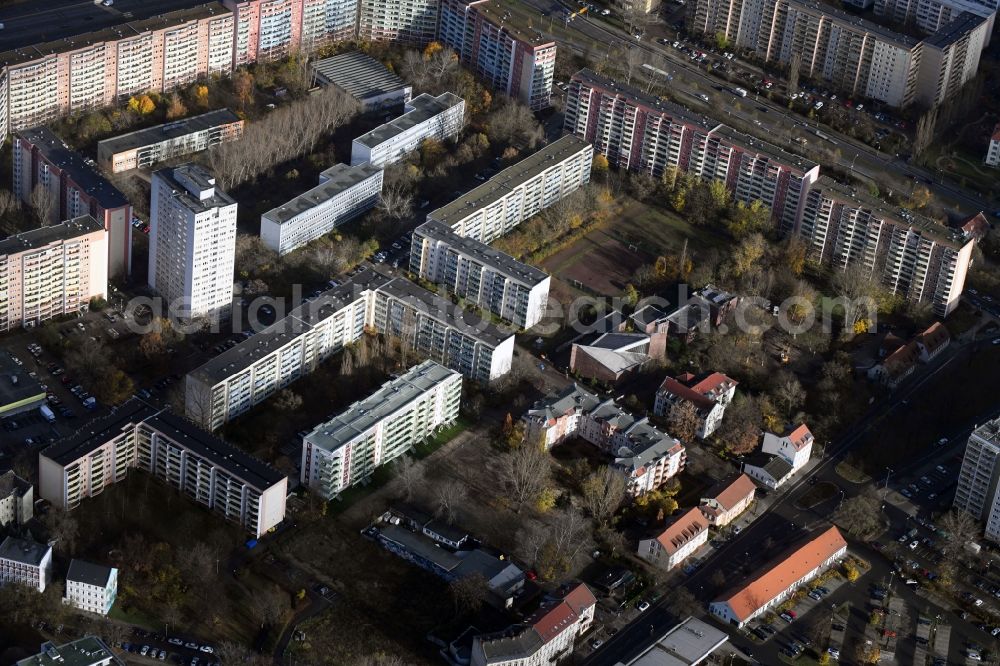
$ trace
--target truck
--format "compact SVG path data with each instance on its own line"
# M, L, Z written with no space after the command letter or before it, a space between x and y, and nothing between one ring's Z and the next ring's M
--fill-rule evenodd
M48 423L52 423L56 421L55 413L46 405L42 405L39 407L39 411L42 416Z
M746 97L748 93L747 90L741 87L737 87L733 88L733 93L740 97Z

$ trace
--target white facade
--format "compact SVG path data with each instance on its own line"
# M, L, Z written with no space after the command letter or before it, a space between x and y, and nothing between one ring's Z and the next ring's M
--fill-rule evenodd
M43 592L52 579L52 547L47 545L8 536L0 545L0 584L15 583Z
M424 140L432 139L440 141L456 136L461 132L464 124L465 101L452 93L446 92L436 97L424 93L405 103L403 115L376 128L352 141L351 166L359 166L367 163L375 167L384 167L396 162L417 149Z
M33 517L34 499L34 490L33 485L17 476L12 469L0 475L0 527L13 526L17 527L22 526Z
M640 540L637 553L639 557L668 572L708 542L708 521L697 507L687 511L678 518L662 533L654 538Z
M377 205L380 199L383 176L382 170L367 164L356 166L337 164L321 172L318 185L281 206L271 210L261 216L261 238L265 245L282 255L292 251L320 237Z
M802 468L809 461L814 437L805 425L801 425L790 433L782 436L767 432L764 433L762 448L763 453L779 456L791 465L793 474Z
M989 141L987 154L984 162L987 166L996 167L1000 166L1000 123L994 129Z
M967 442L962 465L959 474L952 508L965 511L985 525L985 537L991 541L1000 542L1000 494L998 484L1000 477L1000 419L996 419L978 427L971 433Z
M150 473L168 485L259 537L284 519L288 477L230 445L195 427L186 420L133 399L118 408L91 430L82 430L50 446L39 457L39 495L66 511L76 507L84 499L98 494L111 485L124 479L131 468L138 468Z
M108 615L117 597L118 579L118 568L95 565L81 560L74 559L71 563L67 575L64 596L64 602L80 610L101 615Z
M569 134L557 140L518 163L500 172L483 184L448 204L428 214L427 219L446 224L459 234L485 243L489 243L510 231L523 221L556 203L589 182L594 149L589 143Z
M443 286L451 292L488 311L524 329L532 328L545 315L551 278L540 270L516 260L509 256L473 239L460 236L441 223L432 220L420 226L414 231L411 243L410 270L422 278Z
M164 298L170 313L184 319L226 319L231 314L235 260L237 203L215 186L215 178L199 165L187 165L154 172L151 187L151 220L148 277L148 285Z
M438 10L439 0L359 0L358 38L363 40L378 41L389 41L410 44L422 45L433 41L437 35Z
M911 23L925 33L934 33L966 11L974 13L988 19L987 38L992 31L996 14L996 7L973 0L874 0L874 14L889 18L899 25Z
M427 361L412 368L405 374L385 384L376 392L353 405L333 419L319 425L303 438L301 476L302 483L326 499L332 499L343 490L368 478L377 467L388 463L458 418L463 376L432 361Z

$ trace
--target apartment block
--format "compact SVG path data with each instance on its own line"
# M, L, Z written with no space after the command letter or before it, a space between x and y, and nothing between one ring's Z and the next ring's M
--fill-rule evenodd
M193 500L259 537L284 520L287 478L281 473L224 441L194 426L187 420L133 398L117 408L109 415L44 449L39 455L39 495L59 508L71 510L87 498L98 495L111 485L123 480L131 468L141 469Z
M541 320L546 310L551 278L541 270L521 262L474 239L460 236L442 223L432 220L420 226L414 231L411 245L410 270L420 277L442 286L452 293L524 329L530 328Z
M15 666L125 666L125 662L117 657L111 648L99 638L92 636L87 636L58 646L50 642L43 643L39 653L16 662Z
M967 442L954 496L953 508L967 512L985 526L985 537L994 542L1000 542L1000 493L998 493L998 480L1000 480L1000 419L994 419L974 429Z
M798 57L801 76L821 81L851 96L869 98L897 107L903 107L915 102L934 104L945 98L953 87L975 75L980 51L987 41L988 25L982 28L975 20L959 15L940 25L932 36L923 40L892 30L817 0L695 0L691 30L711 35L723 34L737 47L751 50L761 60L787 65Z
M15 583L43 592L52 579L52 546L14 537L8 535L0 545L0 584Z
M709 605L709 612L723 622L742 628L752 619L779 605L795 591L841 559L847 553L847 542L836 527L831 527L823 532L815 534L790 549L784 554L750 577L749 581L729 591L723 597Z
M370 477L376 468L389 463L458 418L463 376L432 361L424 361L399 377L387 382L376 392L352 405L332 419L317 426L303 438L301 476L302 483L326 499L332 499L345 489Z
M200 76L231 72L233 60L233 14L216 1L194 7L166 12L146 18L130 19L127 13L120 22L92 32L71 32L63 26L53 27L51 34L61 36L48 42L31 44L0 54L0 130L3 134L46 123L59 116L104 106L145 91L164 91L192 82Z
M228 319L231 313L235 267L235 255L237 203L217 186L213 175L199 165L189 164L154 172L151 185L148 285L166 301L165 312L185 320L204 318L209 320Z
M314 84L324 86L333 86L350 95L358 101L363 113L379 111L393 107L400 107L409 102L412 96L412 87L391 71L382 63L362 52L349 52L314 61L310 64Z
M261 238L265 245L282 255L286 254L318 238L376 206L380 200L384 172L378 167L368 164L356 166L337 164L321 172L318 185L284 204L261 215Z
M239 139L242 135L244 121L228 109L220 109L215 111L125 134L98 142L98 163L101 168L112 173L118 173L138 168L146 168L165 160L203 151L218 144Z
M756 484L745 474L740 474L734 478L727 479L713 487L700 501L699 509L711 525L720 528L731 523L753 503L756 493Z
M823 176L809 192L800 222L795 232L804 242L813 258L840 271L852 265L860 266L869 279L876 281L892 293L899 294L913 302L931 302L936 316L945 317L957 307L969 267L975 240L954 229L939 224L927 218L904 211L889 209L889 205Z
M543 37L537 29L514 18L498 0L441 0L440 17L437 39L457 53L463 65L474 71L497 90L521 101L535 111L546 108L550 105L551 89L556 58L556 43Z
M988 22L986 46L989 42L989 37L995 23L996 7L973 0L874 0L874 15L888 19L899 25L913 25L923 32L929 34L934 33L958 17L965 11L984 17Z
M994 128L990 137L986 156L984 162L987 166L996 167L1000 166L1000 122Z
M106 616L110 611L117 597L118 577L118 568L100 565L74 558L70 564L66 579L66 584L64 594L64 603L84 611Z
M78 312L87 308L92 297L106 297L108 290L108 235L103 225L88 214L62 223L16 234L0 241L0 331L35 326L56 316Z
M17 132L13 142L13 191L20 201L29 206L33 197L47 204L49 224L89 215L102 224L107 233L107 276L111 278L123 276L131 272L131 235L132 207L126 197L97 171L93 162L73 151L46 126Z
M512 363L514 336L484 321L471 322L472 317L449 300L440 298L403 278L394 279L367 268L347 282L296 308L274 324L189 373L185 380L186 412L189 418L213 430L250 409L300 377L313 371L321 362L363 336L366 330L401 337L418 352L476 381L489 382L508 372Z
M362 40L375 41L387 41L418 46L423 45L435 40L438 20L439 0L358 0L358 38Z
M442 207L429 213L427 218L447 225L459 235L472 238L483 243L489 243L510 231L523 221L561 200L589 182L594 150L588 141L567 134L514 165L501 171L484 183Z
M448 91L436 97L426 93L420 95L405 104L402 115L354 139L352 143L351 166L359 166L366 163L376 167L384 167L396 162L417 149L424 140L432 139L440 141L459 135L464 125L465 100Z
M9 526L20 527L33 518L34 500L34 489L31 483L22 479L11 470L0 475L0 527L5 528Z
M572 77L566 99L564 128L572 134L593 144L595 151L605 155L613 166L659 178L671 169L723 182L736 200L746 203L758 200L771 209L775 225L782 230L790 230L801 212L805 194L819 175L819 165L753 137L742 134L677 104L647 94L633 87L624 85L585 68Z
M709 523L698 507L686 511L668 525L664 531L654 538L640 539L637 553L639 557L668 572L707 543Z
M637 497L660 487L683 469L686 459L686 448L676 439L650 425L647 418L637 418L619 407L613 399L603 399L575 384L554 396L537 402L523 417L525 425L525 441L540 444L550 448L575 437L579 437L596 446L611 458L611 467L626 477L630 495Z
M671 417L675 410L686 404L690 404L694 408L698 421L697 438L703 439L711 435L721 423L726 407L732 402L738 382L721 373L715 372L698 377L690 373L683 373L675 378L667 376L655 394L654 415Z

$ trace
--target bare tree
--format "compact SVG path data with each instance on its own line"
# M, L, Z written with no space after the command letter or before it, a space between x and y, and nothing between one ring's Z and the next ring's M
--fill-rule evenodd
M668 418L668 426L670 434L686 444L690 444L694 442L701 424L701 418L698 414L697 408L693 402L686 400L671 407Z
M423 485L425 477L424 467L412 457L408 455L402 455L393 462L393 468L395 475L403 489L404 497L406 501L411 501L418 489Z
M289 389L282 389L275 397L273 401L273 406L280 411L285 412L295 411L301 408L303 403L302 397Z
M489 115L486 122L487 128L487 134L491 142L531 149L535 148L544 136L544 130L528 107L513 100L507 98L500 106Z
M495 466L496 478L500 483L506 496L513 502L516 511L520 512L521 507L527 502L535 500L548 485L551 475L551 456L540 447L530 443L526 443L516 449L500 456Z
M58 217L59 207L58 195L54 191L40 183L35 186L30 195L29 205L37 218L40 225L45 226L53 224L57 222L56 217Z
M864 268L857 264L850 264L843 270L837 273L833 280L833 286L837 294L838 301L843 309L844 318L842 335L847 338L853 337L855 333L855 327L862 321L870 317L877 310L874 296L876 289Z
M551 541L559 557L571 562L582 551L590 546L588 536L590 524L579 510L572 508L567 508L554 513L549 532Z
M413 195L400 184L390 184L383 188L378 206L380 211L387 217L394 220L400 220L410 216L412 212L413 200Z
M958 547L951 550L960 550L967 542L975 540L980 535L980 530L978 522L971 514L964 510L955 508L950 511L943 516L940 521L941 526L951 537Z
M782 372L779 376L774 388L773 393L774 398L783 408L786 416L792 416L793 411L803 404L806 398L806 393L801 384L795 376L788 372Z
M453 581L449 584L449 593L454 603L456 616L465 613L473 613L479 610L486 600L488 591L488 581L481 573L477 572Z
M605 465L589 475L581 484L581 492L584 506L599 524L605 525L618 509L624 500L626 495L627 486L624 475L609 466Z
M53 506L44 517L44 522L49 532L49 539L61 543L61 549L71 556L75 551L76 540L79 533L79 525L75 517L69 511Z
M254 615L260 622L261 627L276 624L282 620L289 607L289 601L286 595L276 585L259 591L253 596L252 605L252 611Z
M466 498L467 493L463 485L456 481L450 480L437 486L435 493L435 497L437 505L435 513L436 517L443 518L447 523L452 524L455 522L458 510L461 504Z

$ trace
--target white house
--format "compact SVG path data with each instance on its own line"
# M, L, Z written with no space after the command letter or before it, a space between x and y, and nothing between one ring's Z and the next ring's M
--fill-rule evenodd
M638 556L654 565L669 571L705 544L708 538L708 521L699 508L695 507L688 510L668 526L661 534L654 538L640 540L638 548Z
M0 545L0 584L17 583L35 589L39 592L43 592L52 578L52 550L51 546L9 536Z
M754 618L783 602L799 587L814 578L844 555L848 545L836 527L830 528L795 547L754 576L749 582L744 583L709 605L709 611L724 622L741 627Z
M803 467L811 457L811 448L814 441L814 436L805 424L801 424L787 434L780 436L770 433L765 433L762 446L762 453L780 456L791 465L793 474Z
M719 485L705 497L701 498L699 508L711 525L718 527L726 526L734 520L753 503L756 491L756 486L748 475L744 473Z
M687 372L675 378L667 376L657 391L654 406L654 414L661 416L669 416L673 410L686 403L694 404L699 420L699 425L696 435L701 440L711 435L720 426L726 407L732 402L738 382L721 373L715 372L699 377Z
M989 142L987 155L984 161L987 166L996 167L1000 166L1000 122L995 127L991 135Z
M77 559L72 559L66 579L64 602L81 610L106 616L114 604L117 594L118 569L111 567L95 564Z

